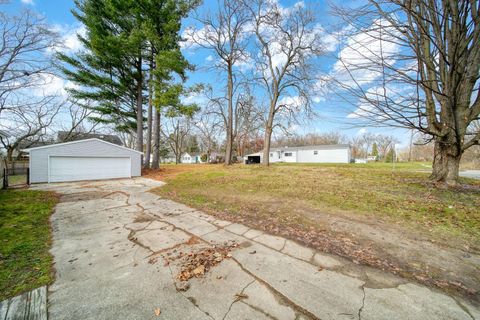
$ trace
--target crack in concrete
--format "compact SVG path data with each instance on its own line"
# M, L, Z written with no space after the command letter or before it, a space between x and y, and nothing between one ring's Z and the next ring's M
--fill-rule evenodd
M261 313L267 317L273 320L277 320L279 319L271 315L267 312L266 312L260 308L250 304L244 301L240 301L240 302L257 311Z
M283 251L285 248L287 241L287 239L284 239L284 243L282 247L279 251L280 252L285 253ZM304 261L302 259L296 258L298 259Z
M470 312L466 306L465 306L458 300L453 296L450 295L450 296L463 311L469 315L472 320L475 320L475 318Z
M172 281L172 283L177 292L190 302L193 306L208 317L213 320L215 320L216 319L207 312L202 309L188 297L181 291L177 288L175 280L172 269L170 265L168 265Z
M222 320L224 320L227 316L231 310L231 309L235 303L240 301L240 297L239 299L238 297L233 300L224 316L223 315ZM241 291L239 295L243 295L245 290L251 285L255 282L257 281L254 277L254 280L253 280L244 287Z
M313 320L321 320L317 316L312 313L304 308L300 306L281 293L266 281L260 278L244 267L237 259L232 256L231 259L237 263L241 270L245 272L251 276L260 283L264 285L271 292L276 296L281 298L285 302L284 304L294 309L296 312L308 317Z
M358 311L358 319L361 320L361 314L365 305L366 292L365 291L365 283L359 288L361 288L363 293L362 304Z

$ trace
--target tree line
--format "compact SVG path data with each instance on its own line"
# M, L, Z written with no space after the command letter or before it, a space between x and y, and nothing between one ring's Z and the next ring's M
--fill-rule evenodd
M145 153L144 166L158 168L160 156L170 148L177 159L195 135L207 153L224 148L226 164L232 164L235 155L243 155L249 150L263 148L263 163L268 166L270 147L281 134L306 119L317 121L313 106L321 94L334 92L356 108L354 119L369 126L391 126L411 129L422 134L427 142L433 144L433 181L454 184L458 179L459 162L464 154L480 143L479 116L480 20L477 1L425 1L370 0L359 7L332 7L331 12L347 24L342 33L335 34L343 39L349 54L339 54L333 72L326 74L320 70L322 57L336 52L329 47L330 36L320 24L315 4L300 2L287 8L275 0L219 0L212 10L197 10L200 3L195 0L76 0L73 14L87 32L78 35L82 48L76 52L62 52L58 34L39 16L28 9L13 17L0 12L1 31L4 40L0 49L0 116L2 129L10 134L0 134L0 140L8 154L20 145L25 147L48 137L48 131L58 120L69 138L82 131L109 130L118 134L131 146ZM215 85L205 83L190 87L186 86L187 74L196 68L214 71L219 80ZM368 157L374 148L381 155L393 139L371 141L371 137L362 136L351 142ZM181 53L186 48L207 50L211 56L204 66L193 66ZM45 90L60 75L74 85L64 89L67 97ZM195 23L182 29L182 20L187 17ZM191 96L203 98L190 104Z

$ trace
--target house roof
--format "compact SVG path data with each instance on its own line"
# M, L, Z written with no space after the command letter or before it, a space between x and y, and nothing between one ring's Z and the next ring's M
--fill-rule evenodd
M21 151L28 152L35 150L49 148L56 147L56 146L73 144L80 143L84 143L90 141L97 141L119 148L127 150L138 153L142 154L144 153L136 150L135 150L122 146L112 143L96 138L93 138L89 139L79 140L61 143L51 144L48 145L24 149Z
M311 150L313 151L316 150L323 150L342 149L346 149L350 148L350 144L333 144L331 145L320 145L306 146L290 147L286 146L284 147L270 148L270 152L285 151ZM255 153L247 155L245 156L250 156L259 155L263 153L264 152L260 151Z
M199 156L202 154L198 152L192 153L194 152L185 152L184 155L187 154L193 157L198 156Z
M67 137L69 133L66 131L59 131L57 134L57 140L60 142L67 142L72 141L85 140L95 138L121 146L123 146L123 143L121 139L116 135L103 134L93 133L76 133L71 137Z

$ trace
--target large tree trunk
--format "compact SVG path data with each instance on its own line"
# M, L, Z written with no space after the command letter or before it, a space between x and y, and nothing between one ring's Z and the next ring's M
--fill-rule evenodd
M275 114L275 109L278 98L278 95L275 95L270 103L270 106L268 118L265 127L264 145L263 154L262 164L265 166L269 166L270 147L271 143L271 138L273 130L273 125Z
M137 69L138 73L137 86L136 109L137 113L137 127L136 146L136 150L143 153L143 84L142 67L141 58L139 58Z
M273 129L272 126L272 121L269 120L267 124L265 129L264 144L263 155L262 164L269 167L270 146L271 142L271 137Z
M159 158L160 140L160 114L159 110L155 109L153 124L153 156L152 163L151 167L154 169L158 169L160 160Z
M432 175L431 173L430 179L435 182L440 183L445 183L448 185L456 185L458 180L459 174L459 167L462 154L456 147L455 144L449 143L439 139L435 141L434 150L434 157Z
M147 123L147 130L146 145L145 162L144 167L149 169L150 165L151 152L152 142L152 120L153 98L153 74L152 76L153 68L153 51L150 61L150 71L148 87L148 100Z
M13 160L13 153L15 149L15 147L8 147L7 150L7 160L8 162L12 162Z
M233 86L232 67L230 64L228 67L228 86L227 90L228 100L228 110L226 128L227 126L226 139L226 144L225 165L232 165L233 136Z

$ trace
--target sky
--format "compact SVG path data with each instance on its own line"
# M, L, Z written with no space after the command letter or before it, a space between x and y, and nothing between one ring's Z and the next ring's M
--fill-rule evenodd
M318 116L313 120L297 125L293 125L290 130L298 134L330 132L337 131L349 137L360 135L365 132L388 134L396 136L400 143L397 148L404 148L409 144L410 133L407 129L385 128L377 128L367 127L360 123L356 124L351 112L355 112L355 106L347 105L334 94L315 98L314 109ZM80 44L76 37L77 33L83 33L84 29L72 15L71 10L74 6L73 0L12 0L3 8L10 13L14 13L26 8L33 10L43 15L52 28L58 32L64 45L63 51L72 53L80 48ZM181 48L188 61L195 65L197 70L189 74L187 85L199 83L209 83L214 85L220 81L220 75L212 71L204 70L204 67L214 62L213 54L207 50L190 46L185 46ZM333 73L338 67L337 56L344 57L351 53L344 49L341 42L326 38L330 49L327 55L320 60L320 72ZM310 1L315 7L319 22L324 29L343 28L329 12L329 7L326 1ZM62 91L65 86L71 85L60 79L52 79L49 90L57 90ZM204 0L203 4L197 9L200 13L215 9L215 1ZM282 6L286 8L292 7L298 0L279 0ZM186 18L183 22L183 29L196 25L193 18ZM346 5L356 0L342 0L341 4ZM362 74L362 77L368 77L368 74Z

